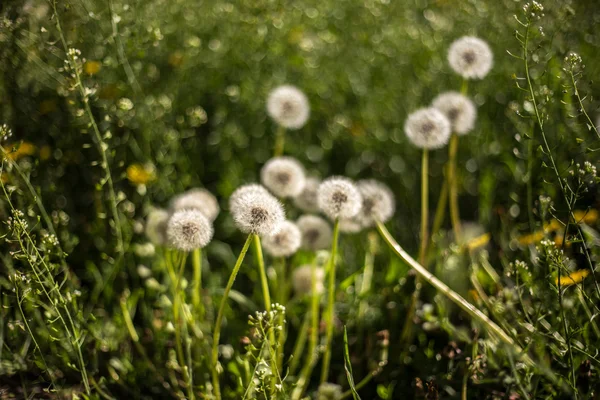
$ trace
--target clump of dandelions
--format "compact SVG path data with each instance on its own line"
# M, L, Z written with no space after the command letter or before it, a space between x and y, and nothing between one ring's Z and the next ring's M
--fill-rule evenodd
M312 265L302 265L294 270L292 274L292 285L295 293L301 296L312 294L312 281L313 269ZM316 285L315 289L317 294L322 294L324 291L324 283L325 273L323 268L318 267L315 271Z
M339 400L342 396L342 387L336 384L325 382L320 384L317 393L317 400Z
M404 129L409 140L417 147L425 149L437 149L442 147L447 144L451 133L451 126L447 117L441 112L435 108L421 108L410 114L405 122Z
M315 215L303 215L297 220L296 224L301 232L302 246L305 249L313 251L326 249L331 246L332 236L332 229L329 223L324 219Z
M205 247L210 241L213 235L213 228L211 224L204 214L198 210L194 209L176 210L169 218L167 225L167 236L169 244L173 247L180 250L189 252L199 248Z
M377 221L384 223L388 221L393 215L395 211L395 201L393 193L388 186L376 180L370 179L368 180L362 180L357 182L357 186L362 197L362 206L357 218L361 225L366 228L374 226Z
M298 129L305 125L308 119L310 112L310 108L308 100L306 96L302 91L295 87L290 85L284 85L276 88L270 92L267 102L267 111L270 117L277 123L283 127L289 129Z
M262 244L265 251L273 257L288 257L294 254L300 247L302 240L301 232L294 222L284 221L281 225L279 230L276 234L263 237Z
M232 197L237 197L232 203L231 213L238 228L243 232L249 234L257 234L263 236L268 236L277 233L285 219L285 213L282 204L274 197L266 191L256 190L257 188L251 190L241 187L233 193ZM243 193L236 193L241 190Z
M220 212L220 208L217 200L214 195L205 189L195 188L174 197L171 201L170 208L174 211L186 209L196 209L203 213L210 222L214 221Z
M493 55L491 50L486 42L478 38L469 36L465 36L453 42L450 47L448 53L448 61L452 69L461 76L466 79L481 79L485 77L491 69L493 62Z
M167 236L166 232L167 228L167 223L169 219L170 213L163 209L153 208L149 213L146 219L145 229L145 233L149 240L155 245L162 246L167 243Z
M319 186L317 195L319 207L331 220L352 218L359 212L362 202L361 196L358 190L352 181L343 177L331 177L322 182Z
M319 208L317 198L317 194L318 188L321 182L320 180L314 177L307 177L305 181L304 187L302 191L299 195L294 198L294 205L300 209L305 212L314 213L318 212Z
M239 187L233 192L229 199L229 209L230 211L238 208L239 204L239 199L245 195L252 194L270 194L266 188L259 184L251 183L253 184L246 184Z
M263 185L278 197L283 198L294 197L300 194L304 188L306 180L303 166L295 158L283 156L284 157L275 157L269 160L263 167L261 171L261 181Z
M451 91L439 95L432 101L432 106L442 112L447 117L451 124L452 131L459 135L465 135L473 129L477 115L477 111L473 102L467 97L457 92Z

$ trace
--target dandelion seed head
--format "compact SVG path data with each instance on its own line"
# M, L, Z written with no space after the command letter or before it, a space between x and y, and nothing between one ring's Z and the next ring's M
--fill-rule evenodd
M302 265L294 270L292 274L292 285L294 289L294 292L301 296L311 294L312 290L313 269L312 265ZM317 294L322 294L324 291L324 282L325 274L323 268L317 267L315 271L316 284L315 287Z
M339 400L342 396L342 387L336 384L325 382L320 384L317 393L317 400Z
M215 196L205 189L196 188L186 191L186 192L176 196L172 199L170 207L172 211L187 209L196 209L203 213L210 222L214 221L220 212L219 204Z
M437 109L432 108L422 108L415 111L409 115L405 123L404 128L406 134L409 140L417 147L427 149L437 149L442 147L447 144L451 133L451 126L447 117Z
M188 252L196 249L205 247L211 240L213 235L213 229L212 225L203 213L195 208L175 211L170 217L167 226L167 235L169 243L174 248Z
M318 212L319 210L317 195L318 188L321 182L320 180L314 177L307 177L305 181L304 187L302 191L299 195L294 198L294 205L300 209L305 212L314 213Z
M295 159L290 157L276 157L269 160L263 167L261 171L261 181L263 185L279 198L295 197L301 193L304 188L306 179L303 166Z
M387 185L372 179L367 180L362 180L357 182L357 186L361 194L363 200L361 209L357 217L358 220L363 227L370 227L374 226L376 221L384 223L388 221L393 215L395 211L395 200L392 192Z
M292 221L283 221L278 232L272 235L264 236L262 242L265 251L273 257L288 257L294 254L300 247L302 239L301 233L298 227Z
M302 91L295 87L290 85L284 85L276 88L270 92L267 102L267 111L270 117L283 127L289 129L298 129L305 125L308 119L310 112L310 108L308 100L306 96Z
M145 228L145 233L149 240L155 245L162 246L167 243L167 239L166 230L170 213L163 209L153 208L149 213L146 219Z
M351 180L343 177L331 177L322 182L319 186L317 195L319 207L327 216L333 220L350 218L356 215L360 209L362 201L359 191Z
M302 248L313 251L325 249L330 247L332 239L332 229L329 223L324 219L315 215L303 215L297 220L296 224L301 232L302 242Z
M491 50L487 43L479 38L469 36L465 36L451 43L448 53L448 61L452 69L461 76L466 79L481 79L485 77L491 69L493 62L493 55Z
M234 191L230 197L229 202L229 210L231 211L237 209L239 206L239 199L246 195L253 194L269 194L268 190L260 184L256 184L246 184L241 186Z
M280 230L281 226L285 219L285 213L282 204L274 197L270 193L252 190L242 194L235 202L235 207L231 209L234 220L239 229L243 232L248 234L252 233L264 236L274 235Z
M460 135L465 135L473 129L477 115L477 111L473 102L467 97L457 92L451 92L453 91L441 94L434 99L432 103L432 106L441 112L447 117L451 124L452 131Z
M351 218L344 219L340 219L339 224L339 228L340 232L349 234L353 234L362 231L363 227L357 215Z

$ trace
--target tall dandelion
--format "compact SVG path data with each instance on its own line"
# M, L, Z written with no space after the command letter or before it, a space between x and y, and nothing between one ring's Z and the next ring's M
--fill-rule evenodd
M493 54L490 48L486 42L476 37L465 36L451 43L448 53L448 61L451 68L459 75L466 79L481 79L485 77L493 66Z
M324 219L315 215L303 215L295 222L301 233L302 247L307 250L314 251L326 249L331 246L332 236L332 229L329 223Z
M263 237L263 247L268 254L274 257L288 257L296 253L300 246L302 241L302 237L299 228L292 221L284 221L281 225L281 229L276 234Z
M211 369L213 385L216 399L221 400L219 377L222 368L218 361L218 347L223 316L228 297L249 247L253 240L260 247L259 235L268 236L279 232L285 219L285 213L282 204L265 190L255 186L251 187L243 186L232 194L234 201L230 200L231 212L238 229L244 233L249 234L230 276L222 297L215 322L211 355ZM259 264L266 308L270 311L270 297L264 269L264 263ZM262 250L260 256L262 261Z
M304 188L306 181L303 165L295 159L291 157L274 157L267 162L263 167L261 171L261 181L263 185L279 198L286 198L298 196Z
M419 255L419 262L426 267L426 258L428 243L428 221L429 207L428 196L429 192L428 183L428 164L429 150L437 149L442 147L447 144L451 131L451 124L447 117L441 112L434 108L422 108L409 115L404 127L407 137L415 146L423 149L422 155L421 184L421 233ZM404 329L401 336L401 340L407 341L411 335L412 323L412 317L420 292L420 281L417 279L410 306L405 321Z
M362 207L358 214L358 220L363 227L368 228L374 227L377 221L385 223L392 217L395 211L395 201L393 193L388 186L376 180L371 179L367 180L361 180L356 183L362 197Z
M145 228L145 233L149 240L155 245L159 246L163 246L167 244L167 224L170 215L169 212L163 209L153 208L149 213L146 219Z
M454 133L450 140L449 151L449 155L446 186L448 187L450 204L450 213L455 239L458 243L460 239L460 218L458 206L458 194L456 170L456 158L458 146L458 136L465 135L472 130L475 124L477 113L476 108L472 101L463 94L456 92L446 92L436 97L432 103L433 107L439 110L446 115L450 122Z
M330 362L331 362L331 348L333 336L336 268L335 261L338 243L340 219L348 219L357 215L360 210L362 203L362 199L359 191L352 181L343 177L331 177L322 182L319 187L317 195L318 203L321 209L328 217L334 221L333 238L327 273L329 273L326 330L326 341L321 376L321 383L326 382L328 378Z
M170 208L174 211L186 209L196 209L203 213L210 222L214 221L220 212L220 208L217 200L213 194L204 189L196 188L197 189L192 189L179 195L174 197L171 201Z
M310 108L308 100L306 96L301 90L294 86L288 85L283 85L276 88L270 92L267 101L267 114L279 125L277 133L274 155L279 156L283 155L285 136L285 129L297 130L303 127L306 123L310 114Z
M294 205L304 212L311 213L315 213L319 211L319 208L317 198L317 194L318 188L321 182L320 180L314 177L307 177L305 181L304 187L300 194L294 197Z

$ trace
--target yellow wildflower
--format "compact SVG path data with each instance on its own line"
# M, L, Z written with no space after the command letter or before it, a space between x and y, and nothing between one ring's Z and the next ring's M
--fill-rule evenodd
M568 275L560 277L560 286L570 286L581 282L590 274L590 270L584 269L573 272ZM557 286L559 282L558 278L555 278L555 283Z
M101 67L101 63L98 61L88 61L84 64L83 68L85 73L89 75L94 75L98 73L100 71Z
M10 144L3 147L4 150L7 154L9 158L15 161L25 156L29 156L34 155L36 151L36 147L32 143L24 141L19 144L15 145L16 144Z
M470 240L466 243L467 248L471 251L475 250L479 248L483 247L489 243L491 236L489 233L485 233Z
M597 210L593 209L588 209L590 210L578 210L573 212L574 218L577 223L579 223L592 224L598 220L598 218L599 214Z
M151 181L155 179L154 167L148 166L144 166L140 164L133 164L127 167L127 179L132 183L136 185L141 185L146 184Z

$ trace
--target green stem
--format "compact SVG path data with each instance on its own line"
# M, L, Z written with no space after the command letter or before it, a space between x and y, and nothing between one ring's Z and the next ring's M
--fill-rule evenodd
M253 235L254 237L253 242L256 260L258 266L262 289L265 308L267 312L271 312L271 300L264 260L260 238L258 235Z
M448 204L448 184L447 179L444 179L440 193L432 226L431 233L432 237L439 232L444 221L445 217L446 207Z
M360 320L364 319L368 306L366 298L367 294L371 289L373 273L374 269L374 249L376 246L373 237L377 238L376 237L374 233L370 232L369 235L369 244L367 248L365 255L365 260L363 274L359 296L360 299L358 315Z
M249 247L253 239L256 235L251 233L246 240L241 252L232 271L222 297L217 316L213 333L213 341L211 355L211 371L214 391L216 400L221 400L219 378L219 374L222 369L218 361L218 347L220 338L221 326L224 312L228 297Z
M337 252L339 236L339 219L336 219L334 224L332 245L328 268L329 279L328 286L328 299L326 315L327 316L326 325L326 334L325 353L324 355L320 382L323 383L327 382L328 377L332 351L331 350L334 327L334 314L335 292L336 266L335 260Z
M285 138L286 131L284 127L280 125L279 125L276 132L276 138L274 150L274 157L279 157L283 155L284 154Z
M286 261L283 257L276 261L279 266L277 273L277 279L278 303L282 305L287 304ZM283 326L278 335L278 344L276 350L276 357L278 370L282 371L283 360L284 356L284 347L286 339L287 334L286 330L287 330L286 326Z
M418 259L421 265L427 267L426 258L429 238L428 227L429 203L428 199L429 191L429 187L428 183L429 173L428 150L424 148L422 156L421 193L421 233L419 255ZM415 288L411 297L411 301L405 317L404 327L400 337L401 344L408 346L412 340L413 329L413 318L419 298L422 284L419 275L415 280Z
M512 339L510 336L478 309L454 291L428 271L425 267L418 263L397 243L383 224L377 221L378 229L382 237L394 253L400 257L405 262L424 280L429 283L445 296L465 311L474 319L481 323L488 333L492 334L496 338L510 347L518 354L520 354L524 362L530 365L534 365L532 361Z
M197 315L198 320L201 324L204 319L204 309L202 301L202 249L198 248L193 251L192 256L194 275L194 287L192 295L192 300L193 308Z
M453 133L450 140L449 149L448 172L449 200L450 216L454 235L455 243L461 243L461 228L458 201L458 194L456 166L456 159L458 147L458 135Z
M306 313L303 320L292 354L289 370L289 374L293 376L295 373L299 364L306 344L311 317L310 313ZM310 353L308 357L310 359Z
M191 376L186 363L185 360L181 338L181 328L182 322L179 315L182 307L181 300L181 283L186 262L187 253L182 253L182 256L176 280L174 284L173 316L176 341L176 351L179 364L182 370L185 381L188 382L188 396L190 399L194 399L193 388L193 382L191 382Z

